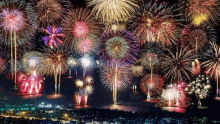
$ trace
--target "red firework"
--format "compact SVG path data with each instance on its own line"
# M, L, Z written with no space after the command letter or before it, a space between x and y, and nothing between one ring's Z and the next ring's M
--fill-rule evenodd
M156 74L152 74L152 78L151 75L151 74L147 74L141 81L140 86L143 92L147 95L148 95L148 90L149 90L150 95L156 95L160 93L164 84L164 80L161 76Z
M38 94L42 91L42 87L44 80L44 78L40 76L36 75L36 72L33 72L33 74L20 74L20 76L18 78L20 92L24 95L33 95Z
M94 44L91 39L87 38L82 40L75 44L77 44L76 47L78 48L75 48L81 52L79 53L88 53L94 48Z

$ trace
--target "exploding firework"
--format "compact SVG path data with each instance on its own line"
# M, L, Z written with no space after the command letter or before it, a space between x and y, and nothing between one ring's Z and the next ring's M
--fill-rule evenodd
M143 76L144 71L144 67L143 66L133 65L131 66L132 74L137 77L142 76Z
M87 76L89 77L86 77L86 81L89 85L90 84L93 82L93 78L91 76Z
M190 49L195 49L196 54L200 53L204 48L205 47L207 46L209 42L215 42L217 39L215 35L214 29L212 27L208 26L201 26L197 27L191 24L188 25L182 30L181 39L182 44L186 47L186 46Z
M70 7L71 7L71 3L67 0L31 0L31 3L35 9L37 14L38 24L39 27L44 29L45 28L49 25L53 25L60 26L60 22L66 17L67 13L68 12Z
M77 53L81 55L83 54L87 54L93 52L93 53L97 53L98 47L99 45L96 39L92 39L87 37L88 38L82 39L74 43L75 45L74 44L74 49L76 52Z
M191 69L192 65L191 65L194 60L195 60L196 56L195 54L194 56L194 51L192 50L186 50L188 49L187 47L185 48L181 47L179 50L177 47L177 50L172 51L168 49L167 50L168 54L164 54L161 61L161 64L163 68L163 72L165 77L170 79L171 81L171 82L175 80L180 81L184 81L184 79L191 79L190 77Z
M85 88L86 94L90 95L91 94L92 94L94 89L93 88L91 85L87 85Z
M69 75L71 78L71 72L72 68L73 68L77 67L78 61L78 60L72 57L68 57L67 62L67 63L69 70Z
M23 57L22 62L23 68L25 71L25 72L29 73L33 71L36 71L39 75L39 73L42 74L43 74L43 69L44 71L43 67L44 69L43 62L44 64L43 59L44 61L42 53L34 51L33 52L29 52L25 53L25 55Z
M177 11L172 8L174 7L167 7L167 3L162 3L160 4L156 2L152 2L151 0L146 0L148 1L143 1L140 3L140 7L135 11L137 12L133 14L129 20L129 30L131 30L141 44L144 44L146 40L149 41L154 42L158 42L158 41L162 42L166 45L170 45L175 44L175 42L179 33L179 29L177 25L178 20L175 19L173 13Z
M59 81L58 92L59 94L60 92L60 87L61 75L66 72L67 68L67 64L68 54L66 47L64 46L65 47L60 47L52 49L48 48L45 48L44 54L45 52L44 59L45 57L44 62L44 70L47 76L48 75L54 75L55 81L55 95L56 93L57 88L56 84L57 86L57 81Z
M160 94L161 91L164 84L164 80L163 79L160 75L154 74L150 75L152 74L147 74L141 81L140 86L142 90L144 93L145 94L146 94L149 100L150 96Z
M168 85L168 87L164 90L163 91L161 96L162 98L161 104L164 105L164 104L169 106L173 106L184 107L188 106L190 102L190 99L185 95L185 91L186 83L182 82L183 83L173 84Z
M101 66L100 72L100 76L101 80L105 87L112 89L113 93L113 98L114 104L117 104L117 93L118 89L121 90L125 89L130 83L131 85L131 74L130 67L127 65L121 64L121 62L111 62L107 63L102 68Z
M201 64L203 68L204 67L205 68L205 72L212 77L215 78L215 79L217 83L217 97L219 94L218 89L219 85L218 87L218 82L220 74L220 70L219 72L220 66L220 47L215 43L211 43L211 46L209 50L204 53L204 59L207 61L205 61Z
M94 15L95 13L95 17L100 19L104 22L109 22L107 23L115 22L124 21L128 19L131 13L133 13L135 11L135 7L138 7L135 0L128 0L124 1L120 0L87 0L88 2L88 7L90 6L94 6L92 12Z
M2 43L10 46L11 44L14 46L20 46L26 43L31 40L31 39L35 33L35 29L34 26L36 23L37 22L35 13L33 9L30 5L26 4L26 2L22 0L13 0L7 1L9 0L5 0L0 3L0 10L1 8L0 15L0 29L2 33L0 34L0 38Z
M160 57L161 53L162 55L162 50L164 49L163 45L160 43L156 43L148 42L144 45L144 49L142 51L141 60L141 64L147 68L152 69L156 66L157 67L159 67Z
M104 60L113 60L122 61L128 64L132 64L137 58L139 54L139 45L137 41L136 41L131 33L126 31L119 31L115 32L111 31L112 32L107 32L102 35L100 39L100 44L101 44L100 48L102 49L99 53L100 58L101 58Z
M43 39L45 42L45 46L47 45L52 48L53 48L53 46L57 47L59 42L59 44L63 44L63 41L58 38L60 37L64 37L65 35L60 33L62 29L61 27L57 28L54 26L48 26L46 30L45 28L45 32L50 36L47 36L43 37Z
M203 75L199 75L196 79L196 80L191 82L185 89L187 92L188 90L188 93L192 95L194 94L197 98L199 104L201 107L201 103L200 99L203 99L208 97L210 92L209 91L211 88L211 84L208 76Z
M20 92L24 95L28 95L39 94L42 90L43 85L44 81L44 78L40 76L37 75L35 71L31 74L20 74L20 76L18 78Z
M5 0L0 2L0 28L1 32L0 37L2 44L3 44L9 47L10 45L11 55L11 68L13 68L14 72L11 74L15 73L15 87L16 85L16 75L17 69L16 71L17 59L17 50L20 46L24 45L29 41L30 41L34 34L35 34L35 30L34 25L36 24L37 20L36 21L36 16L33 9L30 5L26 4L26 2L22 0L13 0L7 1L9 0Z
M100 74L101 80L103 84L106 88L108 88L112 89L115 81L116 78L117 80L117 85L116 87L120 90L122 90L126 88L130 83L131 85L131 72L128 67L128 65L123 65L119 63L115 63L113 64L107 64L103 67L100 70ZM116 71L116 67L117 65L117 69Z
M91 51L93 51L93 49L96 49L97 45L97 39L98 37L101 33L100 26L99 26L100 24L91 14L89 10L84 9L80 8L82 9L76 9L69 12L68 17L63 22L63 27L64 33L66 36L65 40L70 46L74 48L80 53L87 53Z
M182 8L183 13L185 13L187 19L191 21L194 25L199 26L204 23L208 23L214 25L212 24L216 24L216 21L219 20L220 13L219 6L220 4L218 0L179 0L180 2L179 6Z
M77 81L75 82L77 87L83 87L84 83L83 81L78 79L79 80L75 80Z

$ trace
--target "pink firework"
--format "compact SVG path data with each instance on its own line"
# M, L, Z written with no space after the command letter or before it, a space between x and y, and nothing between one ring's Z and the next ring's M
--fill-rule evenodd
M23 27L24 23L25 20L24 20L22 12L21 12L17 10L10 10L7 8L8 9L4 9L1 14L1 15L3 19L3 21L1 25L4 29L4 30L11 31L17 31L21 29Z
M78 46L77 44L78 49L80 52L81 53L89 53L92 49L94 44L93 43L88 37L87 39L86 39L79 41Z
M40 94L38 93L40 93L42 89L42 85L44 81L45 80L41 77L37 75L36 76L36 72L33 72L33 74L21 74L18 78L20 92L24 95Z
M63 44L63 40L62 42L58 37L64 37L65 35L61 33L60 33L62 29L61 27L57 28L54 26L50 27L52 26L48 26L46 30L45 28L45 32L50 35L48 36L46 36L42 39L45 41L45 45L49 45L49 47L53 47L54 45L56 48L58 43Z
M73 27L73 35L79 38L84 37L89 33L89 27L87 23L83 21L80 21L76 23Z

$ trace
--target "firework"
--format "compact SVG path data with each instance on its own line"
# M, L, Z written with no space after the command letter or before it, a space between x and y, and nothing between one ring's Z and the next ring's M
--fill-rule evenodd
M80 105L81 103L82 97L78 94L80 93L75 93L75 100L77 105Z
M34 25L35 25L37 21L35 17L37 17L36 16L33 9L30 5L26 4L26 2L22 0L13 0L7 1L9 0L5 0L0 2L0 28L1 32L0 37L2 44L12 47L10 48L11 52L11 67L15 71L11 74L15 73L15 87L16 85L16 75L17 69L16 71L17 59L17 49L21 46L25 44L29 41L30 41L34 34L35 34L35 30ZM14 62L13 62L12 60L14 60ZM13 65L12 65L13 63L15 64Z
M85 90L88 95L92 94L94 89L93 88L91 85L89 85L85 87Z
M144 71L144 67L135 65L132 65L131 68L133 75L139 77L139 76L143 76Z
M64 47L60 47L52 49L48 48L45 48L44 53L45 53L44 58L45 58L44 61L44 66L46 67L44 67L46 75L54 75L55 81L55 95L57 92L57 81L59 81L58 88L58 93L60 93L60 87L61 75L66 72L67 68L67 65L68 53L65 47L64 45Z
M86 81L89 85L90 84L93 82L93 78L91 76L87 76L89 77L86 77Z
M143 92L147 95L148 99L150 99L150 96L155 95L160 93L164 84L164 81L162 77L156 74L147 74L141 81L140 86Z
M220 5L218 0L179 0L180 2L179 6L182 8L183 13L185 13L187 19L191 21L194 25L199 26L204 23L208 23L214 25L212 24L216 24L216 21L219 20L220 12L218 8L219 8L219 4Z
M200 99L203 99L208 97L210 92L208 91L212 88L211 87L210 81L208 76L203 75L199 75L196 79L197 80L193 81L185 88L188 93L192 95L193 93L196 96L199 104L201 107L201 103Z
M101 75L101 80L105 87L109 88L113 90L113 98L114 104L117 104L117 91L118 89L121 90L125 89L130 83L131 85L131 72L128 65L124 65L119 62L110 62L103 66L100 71Z
M200 53L205 47L206 46L207 46L209 42L215 42L217 39L215 35L214 29L212 27L205 25L207 26L201 26L197 27L191 24L188 25L182 30L181 39L182 44L186 47L186 46L190 49L195 49L196 54Z
M68 57L67 64L69 68L69 76L71 76L71 69L77 66L78 62L78 60L72 57Z
M6 69L6 60L2 58L0 58L0 74L3 73Z
M64 20L63 21L63 27L64 33L66 36L65 41L72 47L77 51L80 53L87 53L91 51L93 51L93 49L96 49L97 45L96 41L101 32L100 28L100 24L91 14L89 10L84 9L80 8L82 9L76 9L69 12L68 16L69 17Z
M204 57L205 61L201 64L203 68L204 66L206 73L215 79L217 83L217 96L219 95L218 88L219 87L218 84L219 81L218 81L220 74L219 67L220 69L220 47L215 43L211 43L210 49L204 53Z
M113 60L122 61L126 63L132 64L137 58L139 54L139 45L137 41L136 41L131 33L126 31L119 31L115 32L111 31L112 32L107 32L102 35L100 39L100 44L101 44L100 48L102 49L99 54L100 58L101 58L104 60Z
M192 62L195 60L196 56L195 54L194 56L194 51L192 50L187 50L187 46L186 48L181 47L180 49L174 50L174 52L170 51L172 50L167 49L168 54L164 54L162 60L161 59L161 64L163 67L163 72L165 77L170 79L171 81L171 82L175 80L179 81L183 81L185 78L190 80L191 79L190 77Z
M164 48L162 44L160 43L156 43L148 42L144 45L144 49L142 51L141 60L141 64L147 68L149 68L152 72L153 67L159 67L160 58L160 54L161 55Z
M169 106L173 106L184 107L188 105L189 104L189 100L186 96L185 93L185 89L183 88L187 87L185 85L187 84L183 83L178 83L180 84L172 84L168 85L168 87L164 90L163 91L161 97L162 95L162 101L161 101L163 105L164 103L167 104Z
M60 33L62 29L61 27L57 28L54 26L48 26L46 30L45 28L45 32L50 36L47 36L43 37L44 42L45 40L45 45L47 45L52 48L53 48L53 46L57 47L59 42L59 44L63 44L63 41L60 40L59 37L64 37L65 35Z
M28 73L29 71L29 73L33 71L37 71L35 72L42 74L43 68L44 67L43 64L43 56L40 52L32 51L34 52L29 52L25 53L24 57L23 55L22 64L25 71L26 72Z
M197 59L193 62L192 63L192 75L196 75L200 74L201 70L200 63L198 59Z
M43 85L44 80L43 77L38 76L35 71L31 74L20 74L20 76L18 78L20 92L24 95L28 95L39 94L41 92Z
M139 6L140 6L136 11L131 17L129 20L128 27L129 25L129 30L131 30L141 44L144 44L146 40L149 41L154 42L158 42L158 41L162 42L167 45L171 45L174 44L177 39L178 34L179 30L177 24L178 20L175 19L173 13L177 11L172 8L174 7L167 7L167 3L162 3L160 4L156 2L152 2L151 0L146 0L148 1L142 1Z
M75 82L77 87L83 87L84 84L83 81L82 81L78 79L79 80L75 80L77 81Z
M92 39L87 37L87 38L79 40L80 41L75 42L74 48L77 53L80 54L85 54L92 53L90 52L96 53L99 45L97 41L95 40L97 39Z
M0 25L0 29L2 33L0 34L1 42L9 46L12 44L14 46L20 46L25 44L29 41L31 40L35 33L35 30L34 25L36 24L37 20L36 21L36 16L32 7L25 3L25 1L21 0L13 0L7 1L9 0L5 0L0 3L0 10L1 8L0 14L0 18L1 22Z
M31 4L35 9L37 14L38 24L39 27L44 29L45 28L49 25L53 25L60 26L60 22L66 17L67 13L68 12L70 7L71 7L71 3L67 0L31 0Z
M135 7L137 7L136 1L134 0L128 0L124 1L118 0L87 0L88 2L88 8L89 6L93 6L93 8L92 13L95 14L95 17L100 19L104 22L109 22L107 23L114 22L124 21L127 20L129 18L130 14L134 12L135 11Z

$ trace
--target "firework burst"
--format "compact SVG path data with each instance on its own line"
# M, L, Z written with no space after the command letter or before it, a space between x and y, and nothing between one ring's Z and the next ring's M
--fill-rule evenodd
M201 107L201 103L200 99L203 99L208 97L210 92L209 91L211 88L211 84L208 76L203 75L199 75L196 79L196 80L191 82L185 89L187 92L188 90L188 93L192 95L192 94L196 94L195 95L197 98L199 104Z
M133 13L135 11L135 7L138 7L135 0L128 0L124 1L120 0L87 0L88 2L88 7L93 6L93 8L92 13L95 14L95 17L100 19L104 22L109 22L107 23L115 22L124 21L128 19L131 13Z
M115 32L111 31L112 32L107 32L102 35L100 39L100 44L101 44L100 48L102 49L99 53L100 58L101 58L104 60L113 60L122 61L126 63L131 64L136 60L139 54L139 45L137 41L136 41L131 33L126 31L119 31Z
M143 66L133 65L131 66L132 74L137 77L142 76L143 76L144 72L144 67Z
M160 94L161 91L164 84L164 80L163 79L160 75L155 74L151 75L152 74L148 74L146 75L145 75L143 79L141 81L140 86L142 90L144 93L145 94L149 97L147 98L150 98L150 96Z
M177 39L178 33L179 33L179 29L177 25L178 20L175 19L173 13L177 11L172 8L174 7L167 7L167 3L162 3L160 4L156 2L152 2L151 0L146 0L148 1L143 1L140 3L140 7L137 9L135 14L131 15L131 17L129 20L128 27L129 25L129 30L131 30L141 44L144 44L146 40L149 41L156 42L160 41L167 45L171 45L174 44Z
M58 38L60 37L64 37L65 35L59 32L63 31L62 30L62 29L61 27L57 28L54 26L48 26L46 30L45 28L45 32L50 36L47 36L43 37L44 42L45 40L45 45L47 45L52 48L53 48L53 46L57 47L59 42L60 45L61 44L63 44L63 41Z
M181 39L182 44L186 47L186 46L190 49L195 49L196 54L200 53L201 51L202 50L203 50L205 46L207 46L209 42L215 42L217 39L215 35L214 29L212 27L208 26L195 26L191 24L188 25L182 30Z
M60 26L60 22L66 17L67 13L68 12L70 7L71 7L71 3L67 0L31 0L31 4L35 9L37 14L38 24L39 27L44 29L49 25L53 25Z
M25 53L25 55L23 57L22 62L23 68L25 71L25 72L29 73L27 72L31 73L32 71L36 71L38 73L42 74L44 69L42 68L44 68L43 63L43 59L44 61L42 53L34 51L33 52L29 52Z
M181 47L179 50L177 47L177 50L172 51L168 49L167 48L168 55L164 54L161 61L161 65L163 66L163 72L165 77L170 79L171 81L171 82L175 80L179 81L183 81L185 78L190 80L191 79L190 77L192 62L195 60L196 56L195 54L194 56L194 51L192 50L187 50L187 46L186 48Z
M117 85L116 87L121 90L125 89L130 83L131 85L131 74L132 74L128 65L126 65L122 64L118 62L116 63L109 63L102 67L101 66L100 73L102 75L100 75L102 83L103 83L106 88L107 88L113 89L114 81L115 83L115 78L117 78ZM117 71L116 69L117 67Z
M218 82L220 75L220 70L219 72L220 66L220 48L214 41L213 43L209 43L211 44L210 49L204 53L204 57L205 61L202 63L202 67L206 68L205 69L205 72L212 77L215 78L215 79L217 83L217 97L219 93L218 92L218 84L219 80Z
M72 47L78 49L75 51L79 51L80 53L89 52L94 48L96 47L96 43L97 39L101 32L100 27L100 23L91 15L90 11L82 8L78 9L76 9L69 12L68 16L69 17L64 20L63 21L63 27L64 33L66 36L65 41Z
M13 46L20 46L26 43L31 40L31 39L35 33L35 31L34 24L35 26L37 21L35 13L33 9L30 5L26 4L26 2L22 0L13 0L7 1L9 0L5 0L0 3L0 10L1 8L0 15L0 29L2 33L0 34L0 38L2 43L11 46L9 45L13 44ZM12 40L17 41L15 42L9 42Z
M220 4L218 0L179 0L180 2L180 4L179 5L183 12L184 13L185 13L187 19L191 21L194 25L199 26L204 23L208 23L212 25L217 23L215 22L219 20L220 13L219 6Z
M149 42L147 42L144 46L144 47L142 51L141 60L141 64L146 67L151 69L152 65L153 66L159 67L160 58L160 54L161 55L164 48L162 44L161 43L153 42L155 43Z
M60 92L60 87L61 75L66 72L67 68L68 53L66 47L64 46L62 47L55 48L53 49L49 48L45 48L44 53L45 53L44 58L45 58L44 61L44 71L46 74L47 75L54 75L55 81L55 93L56 95L57 85L57 81L59 81L58 92L59 94Z

